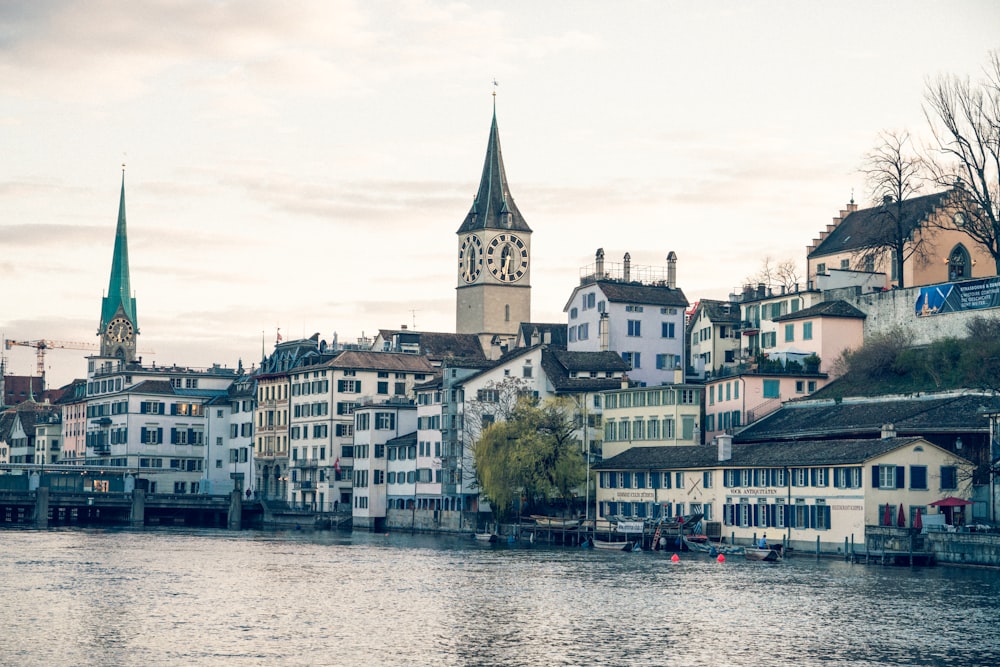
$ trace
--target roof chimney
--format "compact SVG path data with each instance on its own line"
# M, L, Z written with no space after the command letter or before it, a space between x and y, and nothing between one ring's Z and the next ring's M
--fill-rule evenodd
M884 424L881 429L881 439L887 439L896 437L896 431L893 424Z
M623 282L630 282L630 253L626 252L624 256L623 265Z
M596 252L595 261L595 278L599 280L604 277L604 256L605 254L603 248L599 248Z
M717 435L716 439L718 446L718 462L730 461L732 457L732 436L727 434Z
M674 251L670 251L667 256L667 287L674 289L676 286L676 270L677 256Z

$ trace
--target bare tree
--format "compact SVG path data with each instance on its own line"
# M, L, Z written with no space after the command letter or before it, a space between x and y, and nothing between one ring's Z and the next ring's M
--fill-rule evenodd
M799 267L793 259L786 259L778 262L769 256L765 256L762 261L760 269L754 274L744 279L744 285L752 285L762 284L769 288L782 287L789 292L795 291L796 286L800 284L800 278Z
M955 221L976 242L984 246L994 259L997 272L1000 273L1000 51L992 51L984 71L985 77L974 83L954 75L941 76L926 84L924 112L932 131L934 143L927 161L932 180L939 185L960 188L966 196L955 199L961 218Z
M865 174L869 192L876 207L871 229L867 230L866 239L860 246L856 262L857 268L869 270L887 257L893 262L898 287L905 288L903 267L907 260L915 256L922 257L926 255L927 246L917 224L904 216L904 202L919 191L921 183L920 179L921 161L910 149L910 134L905 131L885 131L880 133L876 147L866 155L861 171Z

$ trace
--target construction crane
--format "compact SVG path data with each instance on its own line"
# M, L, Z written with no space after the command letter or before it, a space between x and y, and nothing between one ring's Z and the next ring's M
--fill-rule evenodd
M36 356L37 372L38 376L44 378L45 370L45 354L48 349L56 349L93 350L100 350L99 346L95 343L56 341L47 339L26 341L12 340L4 340L4 348L9 351L13 346L33 347L36 351Z

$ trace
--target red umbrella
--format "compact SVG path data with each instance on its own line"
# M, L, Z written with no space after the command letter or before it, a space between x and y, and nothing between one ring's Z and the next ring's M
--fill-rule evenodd
M906 518L904 512L904 505L900 503L897 519L897 527L906 527Z
M885 506L882 525L891 526L892 522L891 513L891 505L887 503Z
M928 505L935 507L962 507L975 504L973 502L951 496L950 496L931 503Z
M913 522L913 528L918 531L922 531L922 520L920 507L917 507Z

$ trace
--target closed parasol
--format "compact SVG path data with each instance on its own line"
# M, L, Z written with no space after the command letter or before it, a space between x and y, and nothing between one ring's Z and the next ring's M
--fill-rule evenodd
M922 517L920 507L917 507L913 522L913 528L917 530L917 531L921 531L923 527L922 524Z
M882 525L891 526L892 524L892 517L891 512L892 506L887 503L884 508L884 511Z
M897 527L906 527L906 519L904 511L904 505L901 503L899 507L897 519Z

